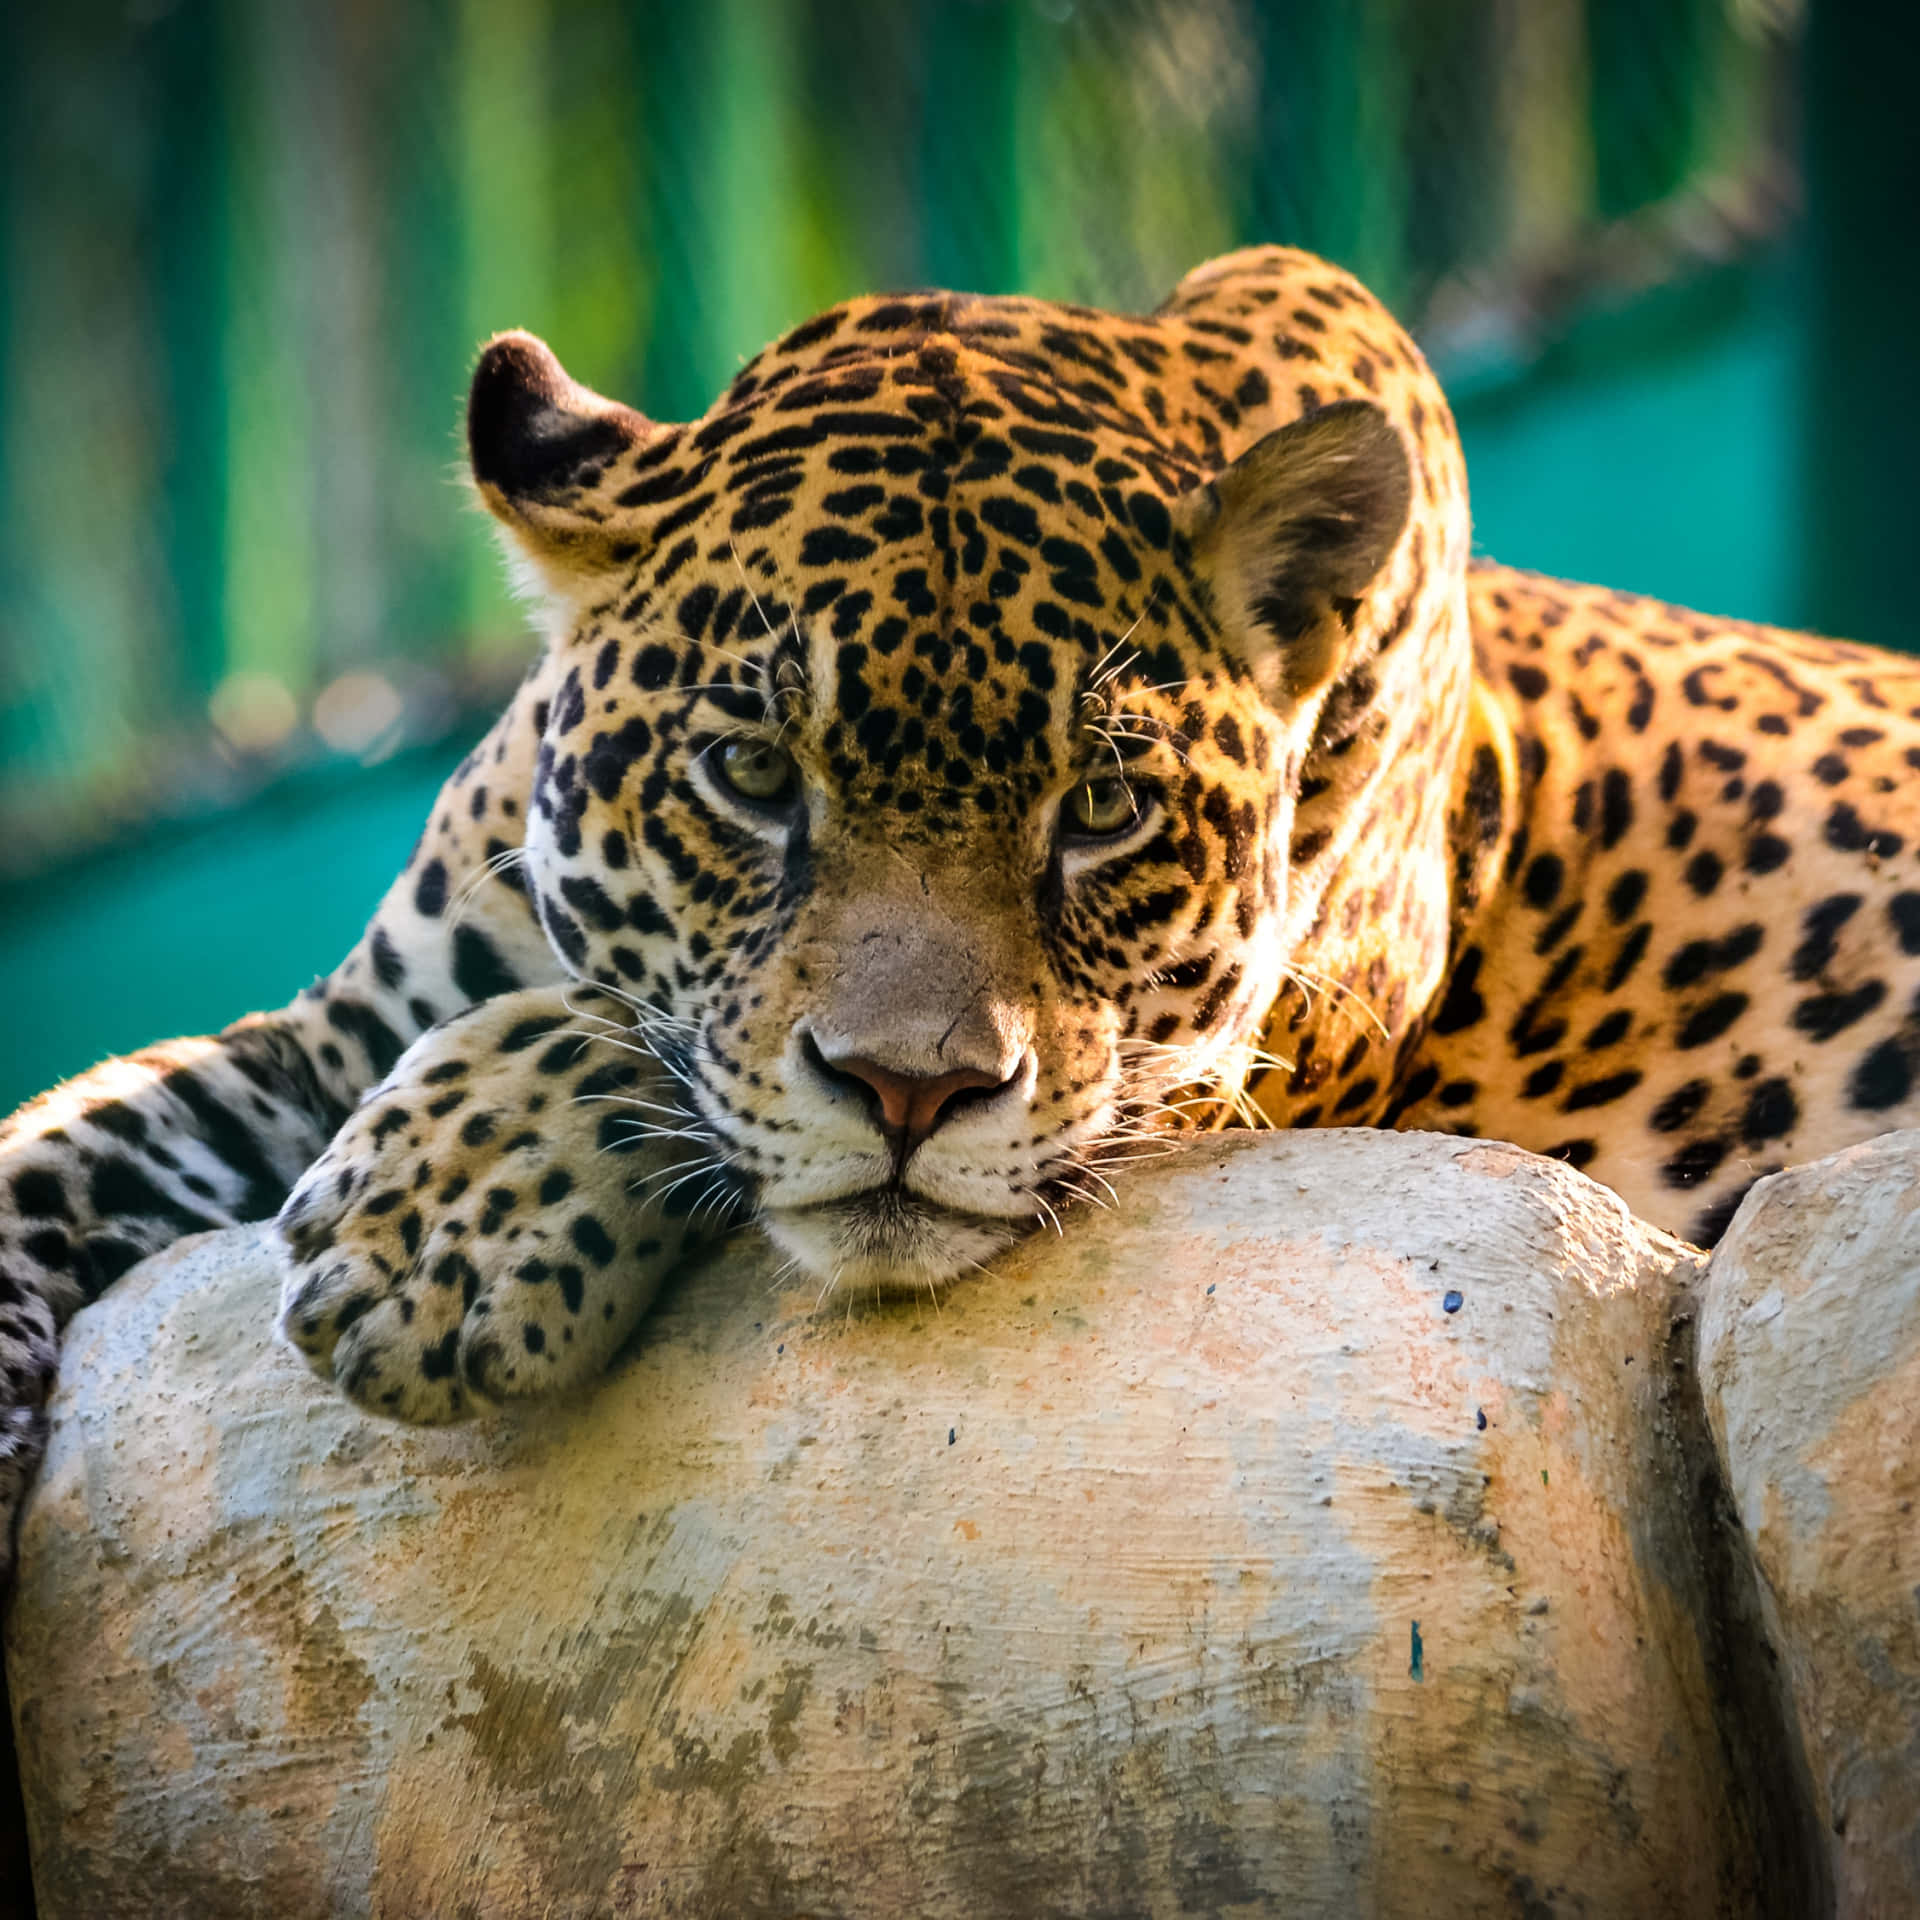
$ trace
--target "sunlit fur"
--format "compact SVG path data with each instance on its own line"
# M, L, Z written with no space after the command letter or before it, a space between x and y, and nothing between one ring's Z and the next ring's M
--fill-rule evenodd
M1124 1200L1131 1165L1197 1125L1400 1125L1511 1140L1589 1171L1649 1221L1710 1245L1756 1178L1920 1118L1920 669L1912 660L1468 561L1467 487L1452 420L1413 344L1350 277L1306 255L1260 248L1199 267L1152 316L939 294L849 302L775 342L696 423L664 426L578 388L540 342L503 335L480 356L468 414L474 480L539 604L545 649L506 711L455 771L357 945L284 1008L97 1068L0 1125L0 1533L37 1454L65 1316L180 1234L274 1214L286 1261L282 1327L313 1368L372 1411L427 1422L582 1386L619 1350L695 1237L758 1216L820 1286L934 1290L1077 1204ZM739 738L796 771L732 788L710 745ZM1090 779L1125 779L1143 804L1085 810L1104 830L1075 835L1069 795ZM888 1105L887 1078L943 1090L911 1127Z

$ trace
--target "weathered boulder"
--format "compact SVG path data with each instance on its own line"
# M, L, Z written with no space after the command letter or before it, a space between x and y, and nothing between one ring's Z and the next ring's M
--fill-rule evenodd
M575 1403L426 1434L371 1422L317 1384L269 1336L277 1281L252 1232L206 1238L146 1264L72 1327L46 1469L24 1523L8 1659L43 1914L61 1916L973 1914L1810 1914L1831 1896L1812 1778L1834 1807L1835 1733L1785 1700L1759 1634L1788 1616L1824 1669L1815 1587L1856 1571L1795 1506L1822 1460L1778 1496L1763 1324L1736 1302L1709 1349L1738 1501L1772 1556L1764 1595L1726 1497L1692 1357L1702 1262L1576 1173L1509 1148L1418 1135L1232 1136L1132 1172L1116 1207L1025 1246L943 1301L874 1306L774 1285L772 1257L741 1237L687 1276L603 1386ZM1914 1392L1875 1429L1874 1355L1853 1356L1859 1450L1908 1436L1888 1497L1912 1474ZM1910 1684L1913 1623L1880 1566L1859 1574Z
M1781 1655L1842 1912L1920 1914L1920 1177L1920 1133L1895 1134L1767 1180L1751 1195L1713 1258L1700 1329L1701 1372L1728 1482L1759 1568L1767 1638Z

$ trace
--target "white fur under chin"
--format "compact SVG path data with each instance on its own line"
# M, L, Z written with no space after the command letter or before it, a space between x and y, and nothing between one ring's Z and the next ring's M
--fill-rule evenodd
M802 1209L767 1209L759 1221L771 1240L812 1275L832 1286L886 1294L918 1294L972 1273L987 1260L1031 1231L1038 1221L998 1219L950 1212L894 1190L871 1191L850 1200Z

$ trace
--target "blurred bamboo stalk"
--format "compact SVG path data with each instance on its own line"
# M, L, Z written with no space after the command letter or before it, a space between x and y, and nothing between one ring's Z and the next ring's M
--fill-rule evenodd
M1778 176L1792 133L1779 108L1793 47L1787 0L650 0L633 5L507 0L40 0L0 11L0 869L20 873L146 815L225 799L321 748L378 754L493 689L527 648L483 523L460 494L459 400L477 343L511 324L547 333L580 377L669 418L695 415L765 339L824 304L871 286L937 284L1142 306L1208 253L1261 238L1303 243L1349 263L1413 318L1498 307L1500 284L1552 275L1605 221L1710 183Z

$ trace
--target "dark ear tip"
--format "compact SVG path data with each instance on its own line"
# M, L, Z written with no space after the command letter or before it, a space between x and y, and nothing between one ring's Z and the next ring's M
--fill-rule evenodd
M1372 402L1351 397L1330 404L1303 418L1299 425L1315 442L1338 455L1345 473L1338 489L1349 496L1349 510L1372 525L1382 550L1365 564L1377 566L1402 530L1411 505L1413 474L1404 438L1384 410Z
M1345 398L1327 404L1303 416L1300 426L1318 437L1322 436L1347 443L1356 452L1389 460L1405 460L1405 447L1399 432L1379 404L1358 398Z
M482 350L473 378L472 395L477 403L484 394L526 393L549 405L561 404L573 386L552 350L536 336L518 329L495 335Z
M469 451L476 480L512 494L521 453L538 418L565 404L572 384L550 349L532 334L516 331L495 336L482 351L471 382L467 411Z
M576 385L544 342L522 331L497 335L482 352L471 385L467 416L469 454L475 480L509 500L537 499L593 482L609 460L647 433L643 418Z

